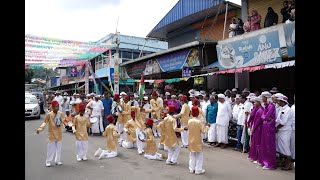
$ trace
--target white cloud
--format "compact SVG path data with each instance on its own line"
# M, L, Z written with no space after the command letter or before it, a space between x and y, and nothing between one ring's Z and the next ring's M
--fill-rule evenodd
M115 32L118 16L119 18L119 22L118 31L122 34L145 37L152 29L171 9L179 0L26 0L26 25L25 30L26 34L71 40L86 41L96 41L111 33ZM237 3L242 0L233 0Z

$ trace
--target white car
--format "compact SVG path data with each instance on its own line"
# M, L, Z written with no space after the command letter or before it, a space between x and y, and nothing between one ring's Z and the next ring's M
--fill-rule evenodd
M35 118L40 119L40 107L36 96L29 94L25 94L25 118L30 117L37 117Z

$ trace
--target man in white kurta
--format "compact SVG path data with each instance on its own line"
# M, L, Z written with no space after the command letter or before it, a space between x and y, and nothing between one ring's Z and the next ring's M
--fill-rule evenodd
M104 112L104 107L102 102L100 101L98 96L96 96L95 99L90 101L90 102L85 106L91 110L91 117L95 117L98 118L98 121L92 125L92 133L100 133L100 134L104 131L103 127L103 123L102 116Z
M63 101L63 97L62 97L60 92L58 91L57 90L56 95L54 99L55 100L59 103L59 110L62 110L62 106L64 99Z
M207 106L210 104L209 97L207 94L203 94L204 99L203 100L200 104L202 110L204 115L204 118L202 122L205 126L206 123L206 117L207 111L206 113L207 109ZM208 136L208 133L207 132L203 134L203 139L206 140L207 140ZM200 93L202 93L201 91Z
M284 95L277 98L279 100L278 104L282 107L281 108L276 120L277 136L277 144L276 148L278 153L287 160L285 162L285 167L281 169L284 170L291 170L292 168L291 155L290 143L292 132L292 125L294 116L294 112L293 111L288 105L288 98Z
M214 146L217 147L221 146L221 148L226 148L226 144L228 144L228 130L229 122L232 116L232 112L230 104L225 100L226 96L222 94L218 94L218 109L216 121L217 139L218 144Z
M294 163L295 159L295 105L294 103L291 107L292 111L293 111L293 115L292 128L292 132L290 142L291 155L292 153L291 157ZM295 97L294 98L295 100Z

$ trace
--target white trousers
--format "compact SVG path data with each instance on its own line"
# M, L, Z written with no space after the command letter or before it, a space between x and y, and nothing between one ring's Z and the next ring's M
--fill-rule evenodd
M295 130L293 130L291 135L290 144L291 155L292 159L295 159Z
M181 133L181 137L182 143L184 146L188 146L188 131L182 131L184 132L179 132ZM188 127L186 126L181 126L181 128Z
M208 142L217 142L217 132L216 123L212 123L211 125L210 123L210 127L208 131Z
M125 124L116 124L116 127L119 133L121 133L123 131L124 125ZM120 143L126 139L126 133L122 133L124 134L121 134L119 140L118 140Z
M277 152L278 152L283 155L287 156L291 156L290 143L291 136L292 132L292 130L286 130L282 131L278 131L277 136Z
M137 146L136 142L134 142L122 141L122 145L121 143L122 147L123 147L127 149L129 149L137 147Z
M136 128L136 142L138 153L143 153L144 151L144 149L145 143L139 140L138 136L141 131L139 128Z
M178 158L178 156L180 152L181 148L177 142L176 146L172 147L168 147L168 157L166 161L168 164L171 160L172 163L176 163Z
M200 172L202 171L203 161L203 152L190 152L189 159L189 170L192 171Z
M98 117L97 115L98 121L92 125L91 130L92 128L92 133L100 133L101 131L101 134L104 130L103 127L103 123L101 115L99 115Z
M224 126L216 124L217 138L217 142L219 143L228 144L228 126Z
M159 137L161 136L161 132L160 128L155 128L155 127L154 125L152 129L153 131L154 137L160 136ZM160 123L156 122L154 124L158 125Z
M153 160L161 160L162 158L162 154L156 152L154 155L148 154L145 153L144 156L146 159Z
M61 162L61 153L62 141L54 142L56 141L50 141L49 143L48 141L47 148L47 156L46 163L51 163L49 162L53 161L54 156L55 154L55 162L58 163L56 162Z
M76 140L76 145L77 159L78 157L81 158L86 158L86 156L88 149L88 141L80 141Z
M158 145L158 149L166 151L168 151L168 147L164 145L159 143Z
M101 158L109 158L116 157L118 155L116 151L112 151L102 150L101 154L99 155L103 157Z

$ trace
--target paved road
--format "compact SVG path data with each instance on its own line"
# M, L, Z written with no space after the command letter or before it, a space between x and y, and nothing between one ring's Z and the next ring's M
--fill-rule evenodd
M59 166L45 167L47 135L47 129L37 136L34 131L39 127L45 115L41 115L41 120L25 120L25 174L26 180L111 180L115 179L146 180L150 179L157 180L169 179L170 180L193 180L197 179L210 180L252 180L256 179L261 180L292 180L296 177L294 171L285 172L279 169L271 171L265 170L250 162L246 158L248 154L243 154L233 151L232 148L224 149L209 147L205 144L204 151L204 162L203 166L206 171L204 175L198 175L190 174L188 168L189 154L188 149L182 149L178 159L179 165L175 166L165 165L165 161L146 160L142 155L138 155L136 149L126 149L118 147L119 155L115 158L99 160L93 156L94 152L100 147L105 147L105 141L103 137L99 136L89 136L89 142L88 161L77 162L75 155L75 138L73 134L69 132L63 131L62 159L63 165ZM166 154L165 150L160 152Z

